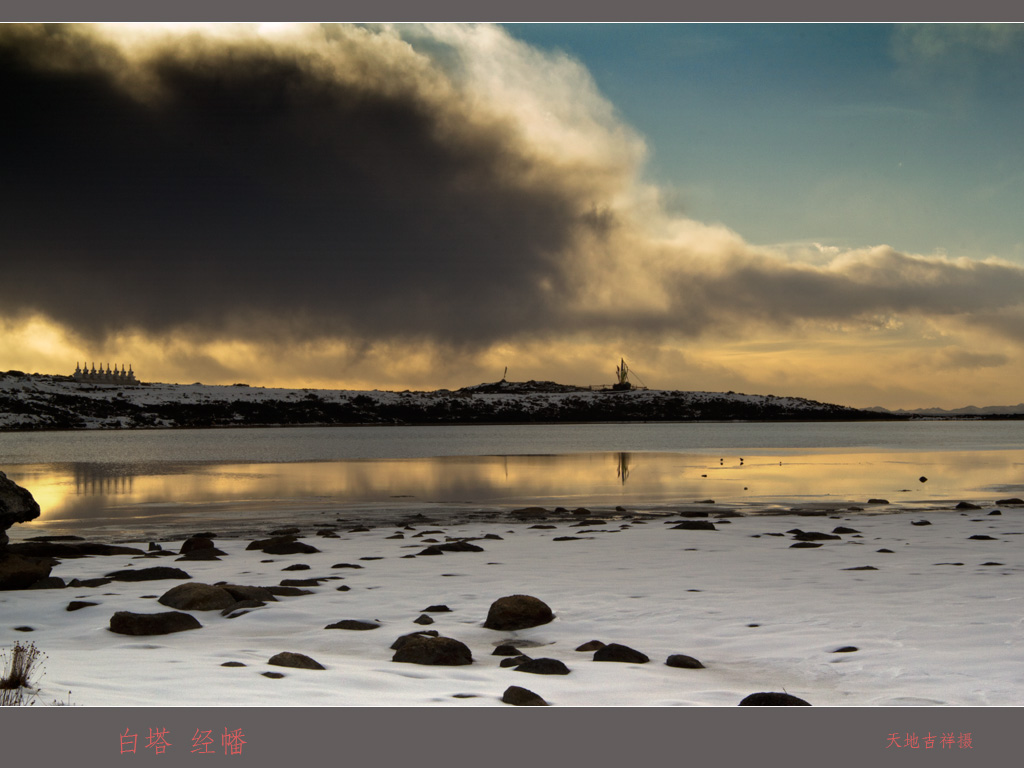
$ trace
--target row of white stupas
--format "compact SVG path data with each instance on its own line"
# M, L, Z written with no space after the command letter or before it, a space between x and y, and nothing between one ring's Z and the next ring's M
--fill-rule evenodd
M127 368L122 364L119 370L116 364L112 370L108 362L106 369L101 365L98 371L93 362L91 369L88 365L83 368L76 363L76 367L73 377L76 382L85 383L121 385L139 384L129 363Z

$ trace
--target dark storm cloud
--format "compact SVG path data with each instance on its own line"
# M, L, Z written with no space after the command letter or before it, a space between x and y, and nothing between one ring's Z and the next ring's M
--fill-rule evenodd
M657 191L641 182L644 147L571 59L536 52L495 28L463 27L380 29L311 26L271 36L249 26L153 33L127 28L17 26L0 28L0 256L0 316L40 313L91 339L134 329L153 339L183 333L196 340L345 338L354 354L379 342L429 340L442 347L478 347L530 337L555 340L563 333L697 336L710 330L732 332L754 323L783 327L800 321L841 322L889 313L961 318L1024 342L1024 270L1014 264L912 256L884 247L841 253L824 265L753 247L726 229L673 217L661 208Z
M574 200L555 185L526 182L531 161L520 153L502 121L474 121L455 93L446 102L421 92L438 84L404 71L408 64L375 50L370 33L333 41L342 77L317 59L250 40L156 48L137 62L82 29L6 29L0 54L0 90L5 116L0 122L2 247L7 275L0 288L4 311L37 310L83 333L133 327L158 332L178 327L206 326L238 332L254 321L261 332L296 330L386 336L428 334L458 341L492 337L508 325L528 330L551 320L538 286L560 282L557 256L568 247L577 223Z

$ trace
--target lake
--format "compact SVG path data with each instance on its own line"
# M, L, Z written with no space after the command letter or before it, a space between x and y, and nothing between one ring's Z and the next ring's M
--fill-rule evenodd
M43 510L39 520L10 529L12 541L32 535L70 533L128 537L153 534L169 527L249 529L269 523L359 521L385 525L414 510L441 515L533 505L654 510L714 499L716 507L765 512L810 505L864 505L870 498L885 498L893 504L868 511L926 507L962 500L991 503L1000 497L1024 495L1024 424L1011 421L917 421L852 423L685 423L477 426L419 426L52 432L0 434L0 470L33 493Z

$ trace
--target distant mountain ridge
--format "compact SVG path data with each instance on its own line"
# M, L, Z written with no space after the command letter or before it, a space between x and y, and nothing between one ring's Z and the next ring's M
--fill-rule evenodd
M0 373L0 431L316 425L467 424L560 423L664 421L840 421L896 419L901 417L794 397L705 392L646 390L612 392L542 381L486 383L453 391L403 392L268 388L240 384L222 385L144 383L134 387L76 383L71 377L11 372Z
M917 416L936 416L945 417L968 416L987 417L1024 415L1024 402L1016 405L1004 406L988 406L984 407L968 406L955 409L929 408L923 408L908 410L904 409L892 410L877 406L865 409L870 411L900 415Z

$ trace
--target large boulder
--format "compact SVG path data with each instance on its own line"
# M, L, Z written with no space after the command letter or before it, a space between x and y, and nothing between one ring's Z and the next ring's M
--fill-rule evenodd
M413 635L400 644L391 661L429 665L456 666L472 664L473 660L470 649L463 643L452 638L442 637L432 637L424 635Z
M500 598L491 604L483 627L503 631L511 631L538 626L551 622L554 617L550 607L536 597L525 595L513 595Z
M4 473L0 471L0 551L4 548L8 542L6 532L13 524L27 522L36 518L40 515L40 507L28 490L9 480Z
M196 582L190 582L175 586L163 594L158 600L160 604L180 610L223 610L235 605L238 600L222 587Z
M190 614L173 611L151 614L146 614L123 611L118 611L111 617L109 627L114 633L129 635L159 635L201 628L201 624Z
M38 581L48 578L52 568L57 562L49 558L26 557L11 553L0 553L0 590L15 590L28 588Z

